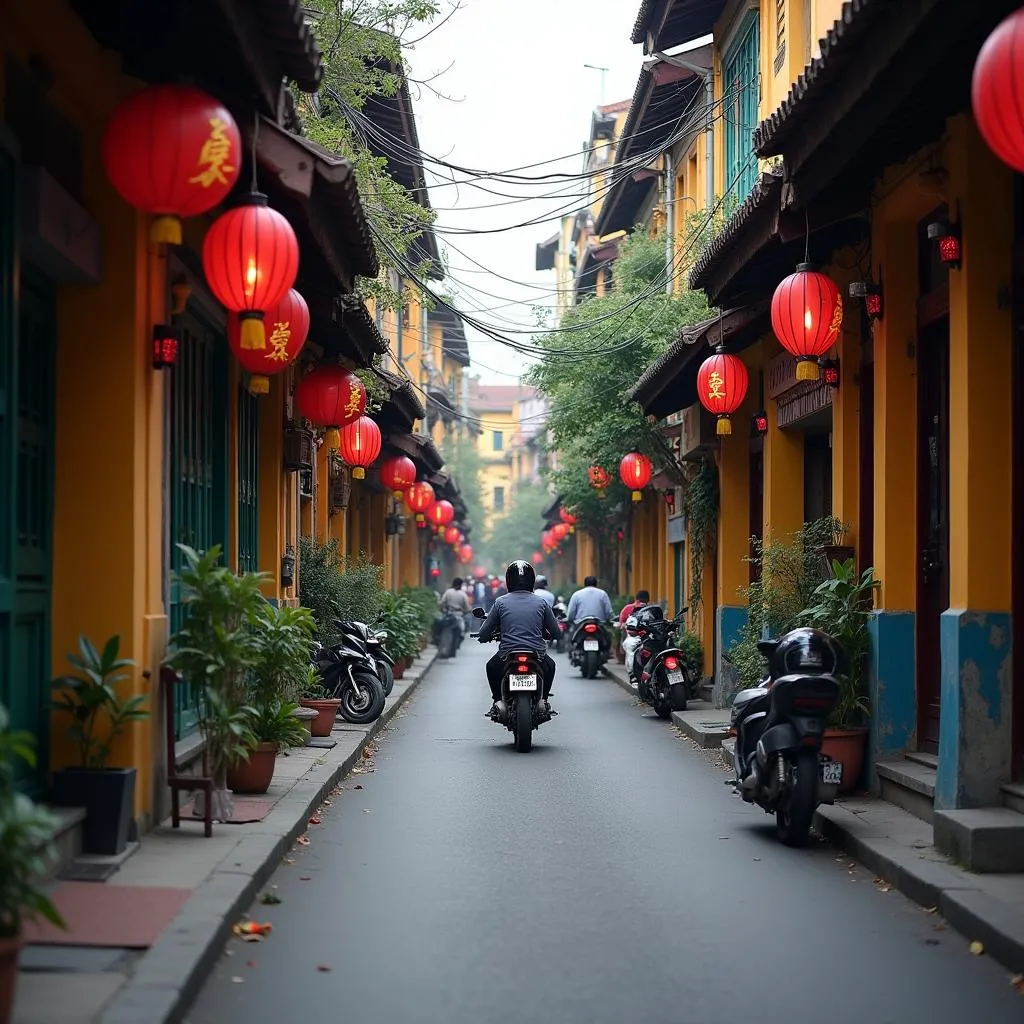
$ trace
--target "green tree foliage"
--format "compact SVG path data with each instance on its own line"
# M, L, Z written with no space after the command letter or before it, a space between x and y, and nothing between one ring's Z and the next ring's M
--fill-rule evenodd
M552 496L547 486L538 484L522 483L516 486L508 511L492 522L484 548L490 564L495 568L518 558L529 560L532 552L540 548L539 536L543 526L542 513L552 503Z
M614 285L603 297L590 297L568 311L560 327L586 326L577 331L542 335L536 341L547 353L527 378L547 396L550 404L548 447L554 454L551 481L564 503L599 540L609 543L619 523L614 511L630 501L618 477L618 462L632 449L662 463L667 453L663 440L645 418L639 406L625 397L645 369L678 337L682 328L710 316L703 293L685 291L672 297L665 292L665 240L650 237L640 228L622 244L614 269ZM587 469L596 463L605 469L611 479L605 500L599 500L588 482Z
M478 551L483 540L486 523L482 492L482 460L478 452L476 435L461 430L457 435L446 434L439 448L445 463L445 471L453 476L459 487L473 530L471 537L474 548Z
M359 290L390 308L399 308L405 299L389 288L387 269L398 269L396 262L410 264L413 243L436 216L388 172L386 159L373 154L358 123L353 125L350 111L361 112L371 96L393 97L398 93L407 71L402 52L440 12L442 6L435 0L308 0L316 35L324 57L325 75L315 99L304 94L299 100L299 110L309 139L352 162L362 202L373 230L382 272L376 281L361 281Z

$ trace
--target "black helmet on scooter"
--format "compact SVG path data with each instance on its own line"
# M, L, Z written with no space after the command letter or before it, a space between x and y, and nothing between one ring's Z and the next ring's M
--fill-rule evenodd
M542 575L537 575L535 583L535 589L547 589L548 583L546 576Z
M660 605L646 605L635 610L632 614L636 619L638 624L643 624L648 625L652 623L664 621L664 612Z
M788 632L780 638L769 658L769 668L772 678L776 680L785 676L842 676L848 671L848 658L842 646L832 637L823 631L807 627L802 627Z
M536 580L536 575L533 566L525 560L515 560L508 565L505 575L506 588L509 592L522 591L533 592Z

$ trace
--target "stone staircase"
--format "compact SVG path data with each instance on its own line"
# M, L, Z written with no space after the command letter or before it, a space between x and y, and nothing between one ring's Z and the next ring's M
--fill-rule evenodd
M883 759L875 764L881 797L932 825L935 846L967 869L979 873L1024 873L1024 785L1010 784L1002 786L1003 806L938 811L934 807L937 759L934 755L909 752L902 756Z

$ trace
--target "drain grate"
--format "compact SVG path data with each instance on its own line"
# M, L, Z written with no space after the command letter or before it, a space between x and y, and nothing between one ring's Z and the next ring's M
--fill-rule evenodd
M58 878L67 881L96 882L104 882L118 870L119 864L83 862L72 862L64 867L59 873Z

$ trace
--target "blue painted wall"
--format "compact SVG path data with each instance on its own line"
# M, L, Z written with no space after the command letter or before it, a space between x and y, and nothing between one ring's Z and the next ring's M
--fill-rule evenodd
M867 771L868 785L873 791L876 787L875 759L893 755L913 748L916 742L916 662L915 617L914 612L878 610L873 613L869 621L871 648L869 659L869 691L872 711L870 729Z
M944 809L997 805L1001 803L1001 784L1010 780L1012 765L1012 726L1011 703L1012 681L1012 621L1010 613L950 609L941 615L940 632L942 665L939 763L934 806Z
M714 702L719 707L728 706L726 695L733 693L737 687L736 672L722 657L723 653L738 641L739 635L747 620L747 607L723 605L716 609L716 656L714 668Z

